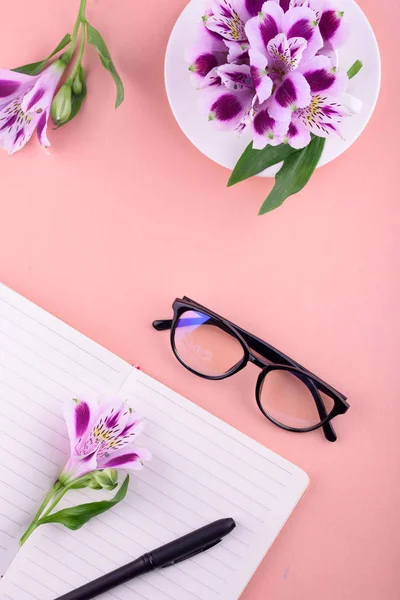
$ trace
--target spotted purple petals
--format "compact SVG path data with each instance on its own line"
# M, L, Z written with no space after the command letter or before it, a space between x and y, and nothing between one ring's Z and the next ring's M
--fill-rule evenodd
M17 115L15 114L14 114L0 127L0 131L3 131L13 126L17 119Z
M19 82L15 81L0 79L0 98L5 98L13 94L18 90L20 86Z

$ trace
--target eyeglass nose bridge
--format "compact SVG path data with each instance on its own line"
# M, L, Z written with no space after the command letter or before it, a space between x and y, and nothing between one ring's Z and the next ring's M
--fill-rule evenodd
M271 364L266 361L267 360L262 360L261 358L257 356L251 351L249 351L249 362L262 369L269 366Z

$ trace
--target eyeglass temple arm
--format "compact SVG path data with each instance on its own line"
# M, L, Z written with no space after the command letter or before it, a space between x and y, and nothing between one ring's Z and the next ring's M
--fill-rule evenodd
M301 365L288 357L273 347L239 327L234 325L252 349L259 353L263 357L277 364L283 364L296 367L301 369L307 373L313 374ZM321 420L327 417L326 409L315 384L313 381L304 379L303 381L309 388L313 396ZM337 436L335 431L331 422L326 422L322 427L327 440L333 442L337 440ZM173 320L157 320L153 322L153 327L158 331L166 331L172 328ZM192 321L195 319L189 319Z

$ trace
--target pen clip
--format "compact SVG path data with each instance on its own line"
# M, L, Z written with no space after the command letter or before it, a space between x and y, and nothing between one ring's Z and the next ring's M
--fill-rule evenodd
M218 544L222 541L222 538L221 538L195 551L183 556L182 557L163 566L162 568L164 568L175 565L186 560L204 552L210 549Z

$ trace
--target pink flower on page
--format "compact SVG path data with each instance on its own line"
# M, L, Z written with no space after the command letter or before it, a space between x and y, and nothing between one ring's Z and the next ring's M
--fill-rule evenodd
M6 70L0 70L0 147L12 154L22 149L36 130L40 144L46 148L51 145L47 137L47 126L54 94L66 66L61 60L57 60L38 76L32 76Z
M143 468L143 463L151 459L151 453L147 450L134 445L134 441L143 428L143 422L136 412L129 406L128 402L119 400L96 402L85 400L76 399L66 404L64 409L70 442L70 457L58 481L65 485L94 471L115 468L138 470Z

